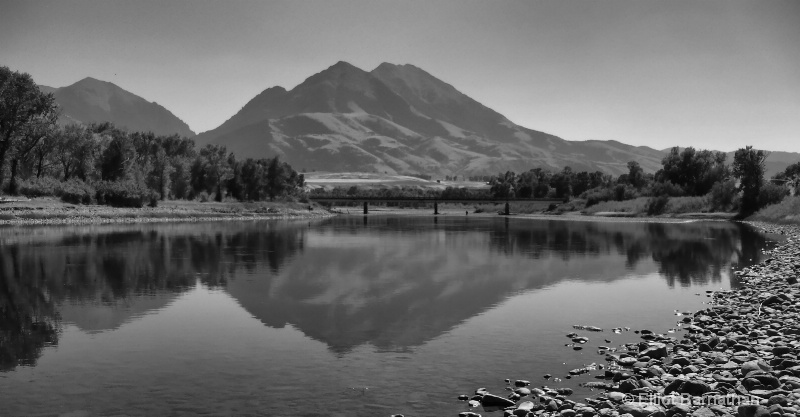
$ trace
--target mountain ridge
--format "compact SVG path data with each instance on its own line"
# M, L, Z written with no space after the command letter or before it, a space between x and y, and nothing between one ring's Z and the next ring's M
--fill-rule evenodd
M57 88L39 85L40 90L46 93L52 93L62 113L60 119L61 123L94 123L111 122L120 127L135 131L151 131L156 134L163 135L176 134L187 137L197 136L188 125L166 108L155 102L151 102L110 82L96 79L91 77L86 77L68 86Z
M383 62L369 73L342 60L324 70L312 75L290 90L276 86L262 91L219 127L199 134L196 139L200 146L210 143L224 145L235 154L255 157L281 155L292 165L302 168L332 171L380 171L392 173L489 174L505 170L521 171L536 166L558 169L568 165L577 170L598 170L617 175L627 171L627 161L636 160L649 172L658 170L663 155L655 149L636 147L618 142L601 143L596 141L570 142L553 135L516 125L501 114L460 92L457 88L411 64L397 65Z

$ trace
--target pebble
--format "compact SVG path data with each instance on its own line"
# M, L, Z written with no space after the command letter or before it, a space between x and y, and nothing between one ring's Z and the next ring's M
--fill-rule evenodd
M569 371L569 377L585 378L590 371L603 370L596 378L603 380L580 383L583 387L605 391L580 403L566 399L574 392L569 388L526 388L530 382L516 379L515 401L531 395L532 400L520 403L490 394L482 387L479 391L482 406L502 407L506 416L577 417L602 416L659 417L771 417L800 415L800 286L797 279L800 273L800 226L752 224L766 232L783 234L788 240L766 252L767 261L734 272L741 284L740 288L706 292L708 308L698 311L674 311L681 319L676 327L661 335L649 329L635 331L643 340L614 348L602 346L597 349L610 363L604 367L593 364ZM627 395L653 394L665 399L691 396L698 401L672 403L634 402ZM701 399L710 396L736 398L750 403L704 403ZM572 332L567 334L576 350L590 340ZM597 326L573 325L575 330L604 331ZM629 327L616 327L611 332L631 331ZM544 374L545 379L551 379L552 374ZM458 415L474 417L475 413Z

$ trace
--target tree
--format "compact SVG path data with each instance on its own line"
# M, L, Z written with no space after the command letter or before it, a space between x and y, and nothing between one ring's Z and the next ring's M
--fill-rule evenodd
M94 140L93 133L89 128L79 125L73 124L64 127L59 133L59 138L55 142L55 157L62 169L64 182L74 176L82 180L86 180L91 175L95 173L94 164L98 150L97 144Z
M42 93L29 74L12 71L3 65L0 69L0 185L2 185L5 174L5 165L8 154L15 142L20 139L21 130L36 118L53 111L56 107L53 95Z
M215 201L222 201L223 197L222 184L232 176L232 169L229 163L226 147L222 146L209 144L200 151L200 157L203 161L203 166L206 176L217 190Z
M627 179L630 184L637 189L641 189L645 184L644 171L641 167L639 163L635 161L629 161L627 165L629 170Z
M54 107L41 114L36 116L20 130L18 137L11 146L12 154L10 180L8 189L10 194L17 195L17 179L19 166L26 161L30 154L35 151L40 143L47 143L52 142L44 138L52 138L57 131L56 123L59 115L56 108Z
M656 174L656 180L660 182L670 182L681 187L687 195L706 195L715 183L726 180L730 174L729 170L725 164L726 157L725 153L706 150L696 151L693 147L688 147L681 151L675 146L662 161L663 169Z
M754 212L758 209L758 200L761 187L763 183L765 168L765 161L769 153L762 150L756 150L751 146L735 151L733 165L733 174L739 181L739 187L742 192L742 199L740 207L740 214L744 215L748 215Z
M490 184L490 191L495 198L512 198L515 196L516 174L510 170L505 173L501 173L491 179Z

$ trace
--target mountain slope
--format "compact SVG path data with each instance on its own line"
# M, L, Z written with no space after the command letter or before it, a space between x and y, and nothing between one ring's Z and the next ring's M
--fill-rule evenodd
M612 141L569 142L555 136L516 125L503 116L460 92L454 87L414 66L384 63L368 73L345 62L339 62L288 91L280 87L267 89L249 102L236 114L216 129L197 135L198 145L211 143L224 145L241 157L259 157L280 154L295 167L329 171L382 171L390 173L426 173L462 175L491 174L506 170L522 171L535 167L558 169L569 166L576 170L598 170L615 174L627 172L627 161L636 160L649 172L658 170L663 153L653 149L631 146Z
M88 77L69 86L58 88L39 86L43 92L52 92L62 112L62 121L69 122L91 123L112 122L117 126L126 128L132 131L151 131L157 134L164 135L177 134L188 137L194 137L195 133L181 120L164 107L154 102L150 102L111 83Z

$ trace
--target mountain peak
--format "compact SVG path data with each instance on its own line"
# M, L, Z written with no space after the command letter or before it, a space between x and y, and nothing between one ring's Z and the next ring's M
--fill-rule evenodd
M111 122L118 126L137 131L151 131L157 134L167 135L176 133L183 136L191 137L196 136L187 125L168 110L154 102L151 102L112 83L91 77L86 77L71 85L53 90L54 97L62 110L65 119L71 122L78 121L83 123L102 122Z

